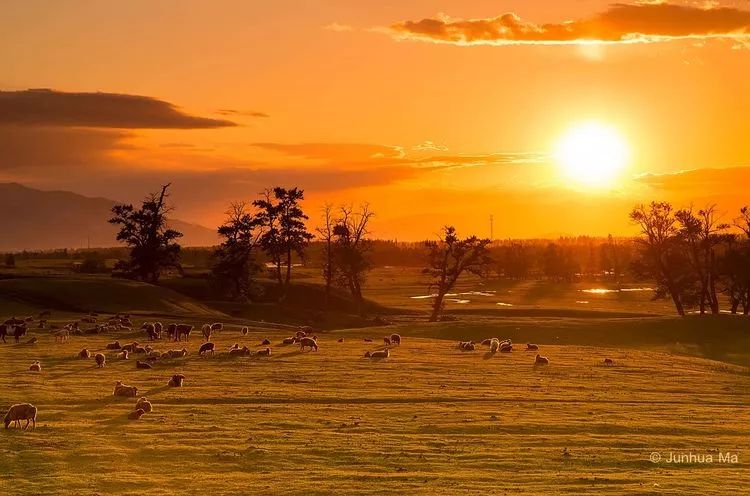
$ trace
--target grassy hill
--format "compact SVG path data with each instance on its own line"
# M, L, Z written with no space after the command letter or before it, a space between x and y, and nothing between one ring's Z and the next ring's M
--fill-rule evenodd
M47 309L62 312L86 312L91 311L113 313L121 312L172 315L222 315L222 313L173 290L140 282L106 277L95 277L87 276L69 277L23 277L7 279L0 279L0 315L34 315L40 311Z

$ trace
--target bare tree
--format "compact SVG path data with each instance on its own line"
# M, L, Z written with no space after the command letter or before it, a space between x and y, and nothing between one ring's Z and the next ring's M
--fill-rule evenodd
M362 314L364 309L362 291L362 287L367 272L371 267L369 252L371 248L371 243L368 237L370 233L369 224L374 214L370 209L369 205L365 203L357 209L351 206L342 206L339 210L339 216L335 221L333 232L334 240L333 249L335 265L340 283L348 288L357 305L358 313Z
M429 249L429 266L424 270L434 278L429 291L436 291L433 301L433 308L429 321L434 322L439 320L443 307L445 295L452 289L460 277L466 272L481 276L484 276L492 261L489 255L488 247L492 242L488 239L483 239L473 236L460 240L454 227L446 225L439 241L428 241L427 245Z
M322 224L315 228L319 238L323 244L323 275L325 283L325 307L328 308L330 296L331 288L334 281L335 270L334 249L334 241L335 243L334 230L336 225L336 221L332 204L327 203L323 206L322 213Z

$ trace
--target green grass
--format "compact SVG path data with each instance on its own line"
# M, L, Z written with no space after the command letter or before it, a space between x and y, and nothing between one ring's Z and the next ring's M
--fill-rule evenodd
M0 345L0 388L3 406L27 400L39 407L39 426L35 432L3 431L0 449L0 494L253 494L619 494L721 494L750 485L746 444L750 431L748 369L710 360L628 348L543 344L541 352L552 360L550 367L534 369L532 352L487 355L485 349L461 354L450 340L407 336L388 361L363 360L362 353L374 345L362 342L361 335L382 336L383 327L319 335L321 351L301 353L296 347L278 345L285 332L256 330L244 338L233 325L214 338L220 350L236 342L254 347L266 336L274 342L271 359L197 358L198 340L190 341L188 358L156 364L153 370L137 370L132 360L118 362L110 352L107 367L96 370L92 361L73 358L80 349L102 350L107 341L138 336L81 336L59 345L43 332L37 345ZM715 449L740 454L740 465L653 465L647 458L652 451L705 453ZM155 411L138 421L125 420L135 401L111 396L116 379L135 386L154 403ZM187 385L179 390L165 387L170 374L184 372ZM436 335L454 332L454 322L429 325ZM40 375L25 371L31 361L39 359L45 367ZM615 359L614 368L601 365L604 356ZM163 350L177 346L159 341L156 346Z

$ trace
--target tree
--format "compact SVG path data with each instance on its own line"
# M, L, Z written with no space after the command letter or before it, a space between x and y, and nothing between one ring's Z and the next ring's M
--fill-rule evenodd
M180 245L175 241L182 237L182 233L168 227L167 214L172 210L167 204L169 184L162 186L161 193L148 195L138 210L131 204L117 205L112 208L113 217L108 222L121 226L116 239L125 243L130 247L129 260L120 260L114 269L121 271L127 277L153 283L157 282L163 270L170 268L180 269L179 261Z
M227 212L227 219L218 229L218 234L223 238L223 242L217 247L214 253L214 263L212 267L212 275L216 284L220 290L231 298L246 301L250 300L253 276L259 270L259 266L255 258L254 254L262 233L258 219L247 211L247 205L241 202L232 204Z
M368 204L364 204L357 210L350 206L340 206L340 215L335 221L333 229L333 259L338 283L347 288L355 301L357 306L358 313L362 314L364 309L364 300L362 294L362 287L367 273L371 267L369 256L371 241L367 238L370 233L368 226L374 214L370 209Z
M545 276L552 280L559 282L572 282L575 277L576 273L580 271L579 266L568 249L561 247L554 243L549 243L546 248L543 254L543 269Z
M304 191L297 188L286 189L281 187L276 187L263 193L264 197L252 203L259 209L258 220L265 230L260 239L260 243L264 250L275 266L276 276L279 286L289 285L291 278L292 254L295 253L302 258L304 249L314 236L308 232L304 222L309 218L304 213L299 202L304 199ZM286 275L282 278L282 265L286 265Z
M429 291L434 291L433 308L429 321L434 322L439 320L443 307L445 295L452 289L460 277L466 272L480 276L484 276L492 261L489 255L488 247L492 242L488 239L483 239L473 236L463 239L459 238L453 226L446 226L439 241L430 241L426 243L429 250L428 263L425 273L431 275L433 279Z
M679 315L685 315L683 292L689 285L680 272L681 263L679 249L679 231L671 204L664 202L652 202L648 207L641 205L634 208L630 214L631 220L640 227L642 236L638 241L642 248L640 264L643 268L641 272L649 274L655 278L658 286L657 291L657 296L668 294L671 298Z
M325 283L325 307L328 308L330 294L336 271L334 256L334 231L336 224L336 220L334 217L332 204L326 203L323 208L323 213L322 224L316 228L319 238L323 244L323 266L322 273Z
M716 247L728 240L726 235L721 234L729 228L729 224L719 222L716 210L716 205L711 205L698 211L696 215L691 208L680 210L674 214L681 227L679 233L686 246L689 262L700 285L699 302L700 315L705 314L707 303L714 315L719 314L719 303L717 295L718 266L717 264Z

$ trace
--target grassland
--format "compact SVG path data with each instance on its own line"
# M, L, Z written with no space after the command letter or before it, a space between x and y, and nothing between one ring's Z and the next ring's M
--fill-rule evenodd
M498 308L488 295L451 308L455 322L424 323L424 301L408 298L425 292L411 272L389 279L376 273L369 292L395 325L319 331L320 351L301 353L297 347L279 344L291 332L255 326L246 337L238 332L247 317L195 294L84 275L0 279L0 313L10 316L52 307L57 325L75 319L85 310L134 312L137 326L143 320L186 321L196 325L221 319L230 324L213 338L220 352L237 342L255 349L266 336L273 342L271 358L197 357L199 338L193 334L187 358L156 363L152 370L137 370L133 360L118 360L112 351L103 370L75 357L82 347L101 352L109 341L146 341L138 331L72 337L67 343L56 343L47 330L31 330L37 344L0 344L0 409L17 402L31 402L40 409L37 431L0 431L0 494L216 495L231 494L524 494L617 495L745 494L750 486L750 371L750 331L747 319L729 316L679 319L659 312L658 304L639 294L603 294L601 306L582 308L574 302L581 288L512 287L519 305ZM518 342L538 342L551 365L534 369L532 352L489 355L485 349L463 354L455 346L456 340L507 336ZM117 379L135 386L154 403L154 412L137 421L126 420L135 400L111 396ZM364 350L378 348L381 337L399 331L405 340L386 361L362 359ZM650 453L712 455L713 463L651 463ZM297 319L319 307L318 295L299 294L288 314ZM176 371L186 375L186 387L168 389L166 380ZM719 463L719 453L736 453L738 463ZM271 306L257 311L259 320L280 311ZM41 374L26 371L34 359L43 362ZM521 302L529 292L543 295L533 304ZM158 340L154 347L163 351L178 345ZM603 357L614 358L615 366L603 366ZM621 297L635 300L622 305Z

